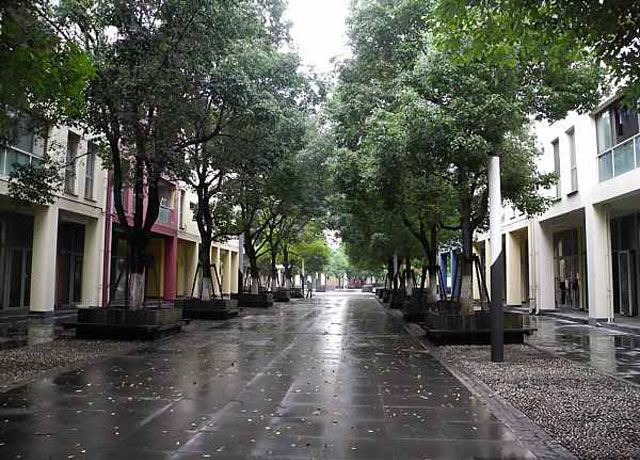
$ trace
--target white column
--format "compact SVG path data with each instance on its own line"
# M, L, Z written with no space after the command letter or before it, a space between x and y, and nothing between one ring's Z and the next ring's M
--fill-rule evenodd
M605 207L588 205L585 210L587 260L589 307L589 322L601 321L613 318L612 286L611 277L611 248L608 211Z
M543 310L552 310L556 308L555 301L555 269L553 239L553 234L551 230L536 222L533 229L535 252L535 284L532 292L535 292L536 304L536 312Z
M527 229L528 253L527 255L529 263L529 295L527 300L530 311L536 311L537 306L536 297L536 267L537 263L535 255L536 245L534 230L536 223L532 218L529 222Z
M232 269L232 262L231 251L227 250L225 254L224 272L223 283L223 292L230 295L230 289L232 277L233 270Z
M485 243L485 267L484 267L486 283L486 287L489 292L491 283L491 267L492 255L491 240L486 238Z
M506 233L506 301L507 305L518 306L522 305L522 284L521 255L520 240L514 231Z
M34 228L32 256L31 291L30 311L40 313L53 312L55 301L56 267L59 209L55 204L49 207L37 207L34 216Z
M193 243L189 243L188 247L189 255L188 259L189 261L188 278L186 281L187 296L191 296L194 284L194 279L196 275L201 276L201 274L198 274L199 253L200 247L200 243L195 242ZM193 292L194 297L198 295L198 285L196 281L196 288Z
M85 225L84 248L82 274L82 305L86 307L94 307L100 305L102 290L102 282L104 251L104 218L88 220Z
M238 282L239 260L238 253L230 251L231 257L231 293L238 293Z
M214 251L213 263L215 264L215 271L217 272L218 278L213 273L214 290L217 295L221 295L220 290L218 283L218 280L221 280L220 275L221 277L220 264L220 248L217 246L213 246L212 248Z

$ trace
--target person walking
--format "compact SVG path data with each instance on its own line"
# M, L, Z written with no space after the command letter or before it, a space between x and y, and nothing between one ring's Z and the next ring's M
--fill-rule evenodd
M312 298L313 296L313 289L312 282L309 280L307 280L306 285L307 289L306 296L308 298Z

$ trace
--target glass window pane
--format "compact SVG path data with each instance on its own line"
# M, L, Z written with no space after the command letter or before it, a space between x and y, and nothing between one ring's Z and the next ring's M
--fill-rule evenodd
M616 176L625 173L634 169L634 159L633 142L626 142L614 150L614 170Z
M638 136L635 140L636 161L636 167L640 166L640 136Z
M600 153L612 147L612 140L611 125L609 112L608 110L598 115L596 119L597 136L598 152Z
M601 182L609 179L613 177L612 160L612 156L610 152L606 154L599 157L599 179Z
M27 117L21 117L18 122L15 128L14 133L13 145L20 150L32 153L34 144L34 129L33 122Z

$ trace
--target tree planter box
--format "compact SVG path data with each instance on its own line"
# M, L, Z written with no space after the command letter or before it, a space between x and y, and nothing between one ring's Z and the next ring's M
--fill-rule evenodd
M391 299L392 290L388 289L385 289L383 292L383 297L382 299L384 303L389 303Z
M324 285L320 285L322 286L319 286L315 289L317 293L318 292L326 292L326 286Z
M304 297L304 296L302 288L298 287L294 287L290 289L290 298L299 299L305 298Z
M461 344L487 345L491 344L491 320L489 311L478 311L473 314L466 315L453 311L445 311L437 307L426 312L424 327L427 338L436 345ZM525 336L537 330L525 322L525 315L506 312L504 316L504 343L523 343Z
M188 319L222 320L237 316L238 314L238 300L234 299L217 299L203 300L196 298L177 299L175 303L183 308L183 318Z
M138 310L132 310L121 307L108 307L78 308L77 323L68 323L67 326L76 326L76 338L91 339L103 339L142 340L153 339L161 336L181 331L183 309L174 306L166 307L148 307Z
M289 302L290 300L290 292L288 289L284 288L275 288L272 293L274 302Z
M392 292L390 296L389 305L390 308L395 309L401 309L403 308L403 304L406 298L406 293L402 290L397 290L399 291Z
M418 295L420 294L414 294L403 303L403 317L405 321L412 322L421 323L425 321L427 312L430 308L428 303L426 294ZM432 308L436 304L432 304Z
M375 293L378 298L382 300L384 296L385 289L383 288L377 288Z
M364 285L362 288L362 292L364 292L368 293L373 292L373 285Z
M266 292L261 293L257 294L253 294L248 292L241 293L232 295L232 298L237 298L238 302L238 306L241 308L268 308L273 306L274 301L272 293Z

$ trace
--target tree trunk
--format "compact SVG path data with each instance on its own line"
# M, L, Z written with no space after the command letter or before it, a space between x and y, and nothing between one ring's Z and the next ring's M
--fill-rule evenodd
M406 257L405 262L405 273L406 284L405 282L406 295L410 297L413 293L413 274L410 259L409 257Z
M146 255L146 247L148 236L144 231L132 231L128 233L129 255L129 268L130 272L129 276L128 297L128 307L132 310L138 310L144 307L145 291L146 264L147 260Z
M244 238L245 252L249 260L250 267L249 267L251 279L251 294L259 294L259 270L257 260L257 256L256 251L253 245L253 239L249 231L247 231Z
M472 248L473 240L473 227L471 221L471 204L469 200L462 198L460 204L461 226L462 252L458 265L461 276L459 293L462 312L469 314L473 312L473 263L472 256L473 252ZM453 288L455 291L455 282Z
M270 286L272 291L276 288L278 284L277 259L277 252L271 252L271 259L270 263L271 267L271 275Z
M201 282L200 283L199 298L202 300L209 300L216 295L213 288L211 269L211 242L208 238L201 235L202 242L199 253L199 261L202 272Z
M286 289L290 289L291 285L291 268L289 262L289 257L288 250L285 245L282 250L283 262L283 285Z

